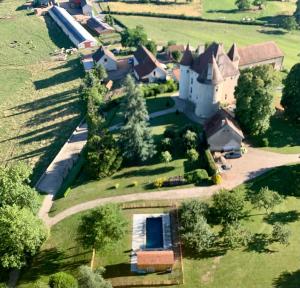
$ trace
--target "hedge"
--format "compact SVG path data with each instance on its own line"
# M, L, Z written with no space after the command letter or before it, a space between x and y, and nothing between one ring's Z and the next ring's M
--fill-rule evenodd
M207 148L204 152L204 156L206 164L207 171L209 175L209 176L213 176L213 175L217 174L218 170L215 162L212 155L210 150L208 149Z
M175 15L162 13L142 12L129 12L113 11L107 12L109 11L104 11L101 13L106 14L116 15L137 16L149 17L160 18L166 18L170 19L187 20L193 21L210 22L215 23L234 24L238 24L256 26L273 27L279 27L279 25L275 24L269 24L256 21L248 22L241 21L235 20L212 19L209 19L198 16L187 16L182 14L180 15ZM124 28L126 28L126 27L123 23L118 20L114 18L115 22L120 26Z
M55 196L55 199L58 199L63 197L67 197L70 191L70 187L74 182L81 171L83 166L85 163L85 147L80 154L79 157L74 165L70 170L67 176L64 180L63 183L58 192Z

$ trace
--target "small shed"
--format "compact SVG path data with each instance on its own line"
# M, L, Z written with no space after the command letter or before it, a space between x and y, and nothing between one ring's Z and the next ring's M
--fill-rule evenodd
M154 250L156 251L138 251L137 254L137 268L140 270L148 272L152 272L165 271L173 268L175 261L174 254L173 250L164 250L160 251Z
M100 20L98 17L93 16L87 20L87 24L90 29L94 31L99 35L114 33L115 31L115 29L113 28L108 24Z

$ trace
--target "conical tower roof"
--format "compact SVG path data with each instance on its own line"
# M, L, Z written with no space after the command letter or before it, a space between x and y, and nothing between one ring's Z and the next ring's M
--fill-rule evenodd
M193 56L188 44L186 48L182 58L180 64L186 66L191 66L193 62Z

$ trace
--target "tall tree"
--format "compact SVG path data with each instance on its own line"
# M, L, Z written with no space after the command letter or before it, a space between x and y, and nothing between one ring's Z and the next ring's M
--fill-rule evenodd
M300 0L297 0L297 4L296 2L297 7L295 12L294 15L298 24L300 25Z
M238 190L234 191L229 191L224 189L220 191L219 192L219 193L213 195L213 208L217 217L221 220L222 223L232 223L238 221L241 217L245 215L244 209L245 203L243 192Z
M122 162L122 158L121 153L114 138L108 130L104 129L101 131L101 135L93 135L89 137L86 145L87 153L86 160L87 158L87 166L88 174L91 178L96 179L100 179L111 175L115 173L120 167Z
M131 76L127 76L125 81L126 93L124 100L123 105L125 124L121 129L120 142L122 146L123 150L123 156L130 161L144 161L154 156L155 152L155 147L153 142L153 138L149 127L149 117L146 105L146 102L141 90L140 87L136 86L132 77Z
M113 204L108 204L93 210L87 214L82 217L78 230L80 236L80 240L83 246L88 248L97 249L105 249L111 247L119 241L124 237L127 230L127 222L122 213L121 209L117 205Z
M268 187L262 187L257 194L252 193L254 194L251 197L251 202L254 206L256 208L260 209L264 208L266 211L266 213L269 213L270 209L272 209L277 205L279 205L282 201L282 199L278 192L270 190Z
M300 123L300 63L294 65L290 71L287 77L284 81L284 86L282 98L281 103L285 110L285 115L289 118L297 123Z
M145 31L143 26L142 26L139 25L132 29L124 29L121 33L121 44L125 47L136 47L140 45L144 45L148 42L147 35Z
M266 65L247 69L242 71L238 81L238 84L235 89L236 107L236 116L244 130L251 135L255 135L255 136L264 134L268 129L270 125L270 116L275 112L272 93L277 82L277 75L272 67Z
M29 178L32 170L25 164L20 162L15 165L7 167L0 167L0 206L12 205L16 205L21 208L28 208L34 213L38 212L39 205L39 201L38 196L36 190L32 188L29 184L30 182Z
M22 268L26 263L28 257L36 254L47 237L47 230L41 220L36 217L29 209L25 208L21 209L15 205L11 206L7 206L0 208L0 265L5 268Z
M79 288L112 288L112 286L109 282L104 279L102 275L105 270L103 269L98 269L94 272L90 267L86 266L81 266L79 267L78 276L78 280Z

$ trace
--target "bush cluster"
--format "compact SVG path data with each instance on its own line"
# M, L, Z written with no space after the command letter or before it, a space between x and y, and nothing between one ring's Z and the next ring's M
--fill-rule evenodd
M142 86L142 90L144 97L149 97L159 95L157 94L168 93L173 92L178 90L178 83L177 83L173 80L167 80L166 82L162 83L153 83L147 84Z
M209 182L210 178L206 170L202 169L198 169L191 172L185 173L184 177L187 181L187 182L191 184L194 183L198 185L203 184L205 184Z
M218 170L212 155L210 150L208 149L207 148L204 152L205 163L206 165L207 171L210 176L213 176L217 174L218 172Z

